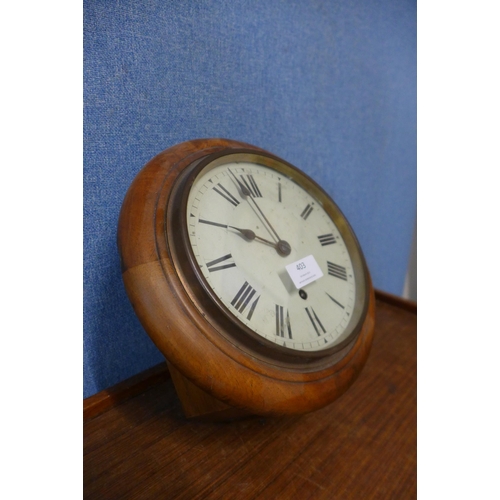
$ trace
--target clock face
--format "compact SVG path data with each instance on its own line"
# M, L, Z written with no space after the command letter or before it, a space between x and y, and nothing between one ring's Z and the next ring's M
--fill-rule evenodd
M315 352L341 345L354 334L363 307L365 283L360 274L355 240L345 220L331 200L326 202L308 178L296 170L264 157L246 159L245 155L228 155L208 163L196 174L189 192L186 208L187 232L193 258L204 286L220 305L226 315L239 322L259 338L295 352Z

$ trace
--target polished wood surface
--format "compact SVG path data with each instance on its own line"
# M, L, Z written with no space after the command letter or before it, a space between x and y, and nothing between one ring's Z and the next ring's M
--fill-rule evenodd
M226 404L207 393L194 384L171 365L167 363L171 377L185 415L188 418L194 418L199 420L214 421L226 421L231 419L252 416L249 412Z
M253 418L224 423L208 423L186 420L170 379L158 380L138 394L121 402L84 422L84 499L224 499L228 498L291 499L416 499L416 312L377 295L375 335L371 354L359 378L340 399L320 410L305 415L274 418Z
M141 393L155 384L164 382L170 378L170 374L166 364L161 363L118 384L85 399L83 403L83 414L84 420L94 417L127 400Z

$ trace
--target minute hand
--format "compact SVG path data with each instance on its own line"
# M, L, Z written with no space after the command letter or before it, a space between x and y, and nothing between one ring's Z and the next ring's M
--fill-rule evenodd
M281 241L281 239L267 218L264 214L246 186L240 182L234 173L229 169L228 169L231 174L234 178L238 185L243 195L248 199L252 201L255 207L263 218L272 232L277 241Z

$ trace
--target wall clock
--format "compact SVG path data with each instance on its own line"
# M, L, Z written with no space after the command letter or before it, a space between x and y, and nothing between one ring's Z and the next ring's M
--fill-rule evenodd
M236 417L243 414L276 415L305 413L321 408L339 397L355 380L365 363L371 346L374 326L374 296L366 263L354 233L338 207L319 185L291 164L255 146L227 139L201 139L178 144L157 155L137 175L126 194L119 217L118 240L124 284L135 311L146 331L166 359L186 416L211 419Z

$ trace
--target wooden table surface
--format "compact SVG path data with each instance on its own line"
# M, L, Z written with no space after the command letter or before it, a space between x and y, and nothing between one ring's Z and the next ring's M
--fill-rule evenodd
M272 419L256 418L227 423L200 423L186 420L164 366L156 369L152 375L133 385L122 384L119 397L108 391L86 400L86 415L94 415L84 420L84 499L343 499L416 499L416 337L417 321L416 308L378 292L377 297L376 326L373 346L367 364L356 382L342 397L324 409L303 416Z

